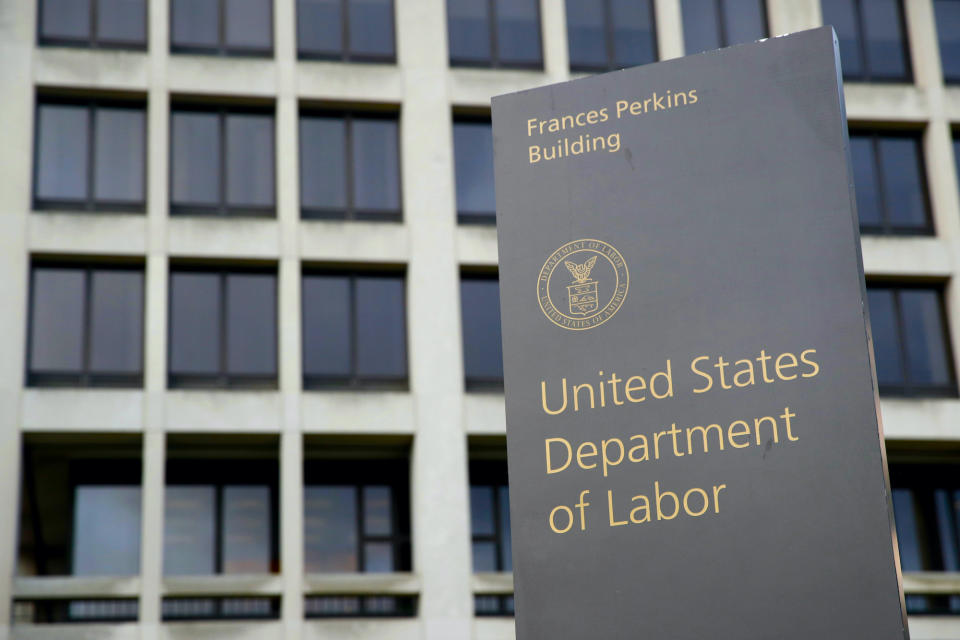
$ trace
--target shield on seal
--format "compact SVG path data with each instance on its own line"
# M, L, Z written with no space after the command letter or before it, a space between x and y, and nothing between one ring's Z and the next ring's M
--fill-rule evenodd
M570 315L580 315L584 316L596 312L598 308L598 281L586 281L588 282L576 283L567 286L569 303Z

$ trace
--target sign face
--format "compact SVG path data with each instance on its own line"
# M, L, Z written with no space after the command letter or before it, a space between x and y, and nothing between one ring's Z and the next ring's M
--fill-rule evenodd
M507 425L518 640L568 638L745 639L907 638L879 413L835 37L826 28L494 98L493 106Z

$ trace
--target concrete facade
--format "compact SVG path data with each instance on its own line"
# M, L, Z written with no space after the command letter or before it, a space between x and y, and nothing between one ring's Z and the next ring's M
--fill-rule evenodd
M449 68L444 0L395 0L397 64L357 64L297 60L294 0L274 0L274 55L270 60L170 54L167 0L149 0L147 52L87 50L37 46L35 0L8 0L0 8L0 311L0 639L113 638L119 639L280 638L512 639L513 619L477 618L473 613L474 594L511 592L511 575L472 573L467 474L470 438L504 436L503 396L464 392L458 282L463 267L496 267L496 230L456 224L451 124L456 109L487 109L493 95L569 79L565 10L562 0L541 0L544 69L537 71ZM20 444L25 433L141 434L143 451L141 574L119 579L17 577L16 573L20 485ZM167 434L184 432L273 434L279 439L281 574L238 579L235 575L166 580L162 573L164 468ZM24 378L29 258L38 255L135 256L146 263L144 386L135 390L26 388ZM960 122L960 87L943 85L932 0L905 0L914 84L847 84L846 99L851 124L921 128L935 237L866 237L862 244L867 276L945 282L951 343L960 345L960 207L952 141ZM303 452L305 435L372 439L395 435L410 440L413 571L401 574L304 575L303 569ZM269 260L278 269L279 383L277 391L185 391L166 388L168 267L177 257ZM117 92L147 100L147 214L34 212L31 207L34 101L37 88ZM406 270L409 392L304 392L301 387L300 273L302 263L402 265ZM276 219L221 219L171 218L167 212L170 96L267 98L275 106L277 210ZM299 214L297 109L301 102L399 107L403 223L302 221ZM884 427L890 451L922 441L953 449L960 443L960 399L883 399ZM139 597L139 622L113 625L10 625L13 598ZM278 622L161 623L161 595L197 594L280 595L283 609ZM345 593L418 595L418 617L405 619L305 620L303 594ZM820 0L766 0L773 34L802 30L821 24ZM654 0L661 60L684 53L680 0ZM923 573L904 576L907 593L960 593L960 575ZM911 618L914 639L960 638L960 619ZM960 370L960 350L953 349L955 369Z

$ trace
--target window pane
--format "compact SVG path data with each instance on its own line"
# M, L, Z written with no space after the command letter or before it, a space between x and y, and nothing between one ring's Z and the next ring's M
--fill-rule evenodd
M304 489L305 511L305 523L306 571L311 572L353 572L358 570L358 551L356 493L355 487L317 486L309 486Z
M272 49L272 0L224 0L226 46L233 47L263 49Z
M195 273L172 273L171 278L170 343L170 372L185 374L216 374L220 372L220 278L218 274Z
M224 486L222 497L222 514L223 522L222 541L223 549L222 572L226 574L237 573L268 573L270 569L271 546L270 539L270 521L272 516L270 506L270 492L267 486Z
M276 277L268 274L232 274L227 277L227 369L230 374L272 375L276 374Z
M500 530L499 532L501 544L501 570L506 571L512 571L512 548L511 533L509 491L508 487L504 486L497 487L498 492L500 516Z
M34 372L66 372L79 373L83 367L85 273L81 270L38 268L33 271L32 307L30 321L31 328L30 369Z
M97 38L102 41L130 42L142 44L146 42L146 0L97 0L98 4L97 17Z
M365 535L391 535L393 531L391 509L392 511L391 489L387 486L369 486L363 488L363 501L364 509L363 526Z
M960 558L957 547L958 537L956 514L956 493L943 489L934 490L934 499L935 505L938 537L940 544L940 568L944 571L956 572L960 568Z
M720 17L717 10L717 4L715 0L682 0L682 13L685 49L690 54L716 49L722 46L720 38Z
M363 377L406 378L406 355L405 298L403 282L400 278L380 277L363 277L356 280L356 318L357 352L356 375Z
M764 0L722 0L722 8L726 33L726 46L742 43L752 42L767 36L764 6Z
M304 276L302 283L303 327L303 369L305 375L350 376L352 367L351 350L350 285L347 277L317 276Z
M935 10L935 18L940 46L941 64L943 69L944 77L951 82L960 81L960 3L956 0L935 0L934 4Z
M88 39L90 35L91 0L44 0L40 1L41 13L40 18L42 36L50 38Z
M586 68L605 67L607 63L607 52L603 3L596 0L566 0L566 11L570 65L574 68Z
M321 117L302 117L300 123L300 152L301 174L300 179L301 207L340 210L345 210L347 205L345 164L346 152L346 125L342 119Z
M353 150L354 207L359 210L376 210L399 211L399 156L396 120L355 119L352 124Z
M143 308L143 273L138 271L104 270L92 272L91 320L90 337L90 368L92 372L109 373L140 373L142 368Z
M868 300L878 383L883 384L905 384L900 347L900 339L895 312L893 291L889 289L868 288Z
M495 535L494 516L494 488L489 486L470 486L471 527L472 535L476 536L481 535Z
M217 47L219 43L219 0L172 0L172 16L171 41L175 46Z
M174 204L217 205L220 200L220 138L219 115L210 113L175 112L173 116L172 149L172 200Z
M164 575L202 575L215 573L215 555L216 551L215 536L215 486L167 486L165 490L164 543Z
M81 485L75 488L73 534L73 576L126 576L139 574L140 538L140 486L109 486Z
M490 26L487 3L475 0L447 0L448 32L448 44L451 60L458 61L489 61L491 57Z
M343 47L342 38L342 31L341 0L298 0L297 9L297 30L299 51L315 53L341 53Z
M541 59L539 16L537 6L538 0L495 0L495 8L497 19L497 41L500 60L504 62L525 63L539 63Z
M473 565L474 572L493 572L497 571L497 564L496 545L492 542L482 542L474 541L472 545Z
M883 174L888 217L891 225L903 228L924 228L927 224L927 220L923 181L920 172L921 160L918 140L909 138L882 138L877 141Z
M385 56L392 56L394 51L393 6L392 0L349 0L349 26L350 48L352 53Z
M364 571L370 573L385 573L394 571L393 552L393 548L392 544L384 542L377 542L364 544Z
M905 78L908 74L907 61L904 50L905 41L900 16L900 0L871 0L860 3L863 20L869 70L872 76L888 78Z
M103 201L144 202L145 155L144 145L145 139L144 114L142 110L126 109L98 108L95 112L95 199Z
M854 0L822 0L821 5L824 25L833 25L838 37L841 62L844 77L858 77L863 75L864 71L860 48L858 18Z
M884 223L880 207L879 192L879 186L876 174L876 164L874 154L874 145L871 137L850 135L850 142L851 160L855 187L857 210L861 226L878 227Z
M908 376L911 384L928 385L945 385L950 383L950 373L943 321L938 292L934 290L904 289L900 291L901 310L903 315L903 326L906 342Z
M493 152L492 131L490 123L468 122L456 122L454 126L455 175L456 183L457 211L461 216L477 215L490 216L495 214L493 166Z
M37 197L41 199L66 199L82 200L87 197L88 161L88 111L87 107L59 105L40 105L38 120Z
M656 60L655 41L652 8L649 0L610 0L614 37L614 66L625 67L649 63Z
M921 571L925 569L922 558L921 545L922 544L917 520L918 513L915 507L912 491L905 489L893 489L892 493L897 537L900 553L901 566L903 571Z
M472 379L487 380L502 380L503 374L498 281L494 280L466 279L461 281L461 305L462 313L465 375L468 381Z
M268 115L259 115L235 114L226 116L227 142L227 186L228 204L234 205L272 207L274 200L274 136L273 117Z

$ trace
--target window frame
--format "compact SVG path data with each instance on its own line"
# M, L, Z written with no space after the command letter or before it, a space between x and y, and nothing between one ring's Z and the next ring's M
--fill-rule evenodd
M270 45L266 47L231 46L226 43L226 17L227 13L226 4L227 0L216 0L218 4L218 42L216 46L191 45L179 45L174 43L174 8L177 0L168 0L169 50L170 54L203 55L209 55L225 57L260 58L275 58L274 5L274 0L267 0L270 4L268 33L270 34Z
M300 286L302 299L304 278L313 276L346 278L349 284L349 301L350 351L351 373L347 376L338 376L311 374L306 373L305 367L301 364L302 387L304 391L350 390L393 391L408 391L410 375L409 332L407 294L407 281L405 271L380 269L376 270L347 270L341 271L304 267L301 272ZM404 322L404 349L405 371L403 377L361 377L356 374L358 346L356 326L357 326L356 284L358 278L389 278L399 280L403 290L403 307L401 311ZM301 334L307 330L308 325L304 317L304 305L301 304ZM301 355L302 363L306 362L304 350L307 341L301 340Z
M532 0L536 13L536 20L539 33L539 60L535 63L506 61L502 60L498 49L499 37L499 27L496 6L496 0L486 0L489 29L488 37L491 49L489 58L482 60L475 58L456 58L450 51L449 43L450 39L449 10L448 5L444 4L447 15L446 31L448 47L448 65L452 67L492 69L527 70L544 71L544 51L542 14L540 0Z
M145 101L134 98L75 97L56 95L47 95L40 93L35 97L34 112L31 204L33 211L46 211L92 213L145 213L147 200L149 163L147 111ZM86 112L87 147L86 152L87 166L85 180L87 194L84 199L60 198L41 198L38 193L40 170L40 113L43 106L63 106L82 107ZM143 195L141 201L98 200L95 195L96 173L96 112L102 108L142 112L144 122L142 139L143 165L142 175Z
M376 63L391 64L396 63L397 58L396 17L396 0L390 0L390 26L394 38L393 54L389 55L355 53L351 51L349 7L351 0L340 0L341 6L341 54L305 49L301 46L298 33L296 38L297 56L299 60L337 61L357 63L376 64ZM295 0L296 21L299 26L301 0Z
M943 83L949 87L955 85L960 84L960 64L958 64L955 74L948 73L943 63L943 45L940 39L939 27L936 26L937 34L937 48L938 54L941 60L941 70L943 78ZM933 10L935 26L938 25L936 15L937 5L945 0L933 0Z
M277 218L277 157L276 114L272 106L236 106L181 103L173 103L170 108L168 124L168 191L169 197L168 208L170 217L257 218ZM270 151L273 189L273 206L247 205L232 205L228 203L228 179L227 172L228 154L227 121L230 115L249 115L270 116L273 128L273 147ZM218 146L220 162L218 168L218 204L214 205L195 203L179 203L174 201L174 139L173 130L175 115L184 113L216 115L218 120Z
M144 38L142 42L135 40L101 40L97 32L99 4L100 0L90 0L90 10L88 16L88 24L89 36L85 38L74 38L62 36L44 36L42 20L43 12L43 4L49 0L39 0L37 5L36 22L36 41L38 46L56 46L111 50L126 50L146 52L148 48L150 29L149 0L144 0Z
M843 81L856 82L892 84L902 83L911 84L915 82L912 57L910 50L910 37L907 27L903 0L895 0L896 4L899 30L902 37L900 45L904 59L905 71L904 76L877 76L873 73L868 55L865 33L865 24L863 14L863 0L850 0L855 14L858 50L862 60L863 72L855 75L848 74L845 70L842 70L842 77ZM828 2L832 0L821 0L821 14L823 2Z
M724 10L724 5L727 0L711 0L715 6L717 18L716 29L718 37L719 48L724 48L745 43L730 43L728 35L728 26ZM762 22L764 26L764 34L761 39L769 38L770 31L769 12L766 0L757 0L760 6ZM701 52L690 51L686 41L686 35L684 32L684 45L685 55L693 55ZM681 1L681 12L682 10L682 0Z
M606 63L602 65L575 63L570 55L569 68L571 72L595 73L618 70L625 68L616 64L615 36L613 14L611 6L611 0L593 0L601 2L602 7L604 24L603 28L606 59ZM659 41L657 33L657 20L655 0L645 0L649 6L652 43L654 57L651 64L660 60L659 49ZM567 43L569 52L569 23L567 29Z
M253 389L278 390L280 357L279 342L279 280L276 268L272 266L196 265L190 264L180 265L173 263L168 271L167 304L167 389ZM173 325L171 317L173 309L173 295L172 276L177 273L200 273L218 276L218 289L220 317L218 342L219 346L219 371L216 375L175 373L171 366L173 343ZM274 351L274 374L270 376L251 374L232 374L227 371L228 351L227 337L229 322L227 311L226 283L228 276L236 274L241 275L252 274L273 276L275 285L275 292L273 309L274 319L273 335Z
M473 529L473 524L471 519L471 562L473 554L473 546L478 543L493 543L495 548L496 568L495 572L499 573L513 571L504 567L503 557L505 533L501 517L502 509L500 497L500 489L509 489L507 463L505 459L483 458L481 459L471 459L469 463L469 491L475 487L492 489L492 511L494 530L494 534L474 534ZM472 573L486 573L477 571L476 567L471 567Z
M495 282L499 293L499 274L495 272L473 271L462 271L460 275L458 292L461 312L460 325L461 323L464 389L468 393L480 392L497 393L503 393L504 387L504 380L501 367L501 376L497 378L487 377L470 376L467 370L466 355L466 336L463 330L463 310L462 285L464 281L474 281ZM501 342L500 347L502 351L502 326L501 329Z
M145 321L146 275L143 264L92 263L63 261L34 260L30 263L27 320L27 337L25 343L25 386L35 388L53 387L74 388L142 388L144 383L145 350L144 346L146 333ZM78 373L33 372L31 362L32 346L35 339L32 318L36 294L35 273L36 269L67 269L84 273L82 329L83 339L82 371ZM95 373L90 371L92 303L93 290L92 283L94 271L120 271L140 273L142 278L140 309L141 326L140 355L140 372L135 374L119 372Z
M881 384L877 381L878 392L882 396L917 398L958 398L957 378L953 356L953 348L944 295L944 288L942 284L932 283L908 283L893 281L872 279L867 281L867 290L874 289L890 290L893 298L894 316L898 337L897 349L901 360L904 384ZM904 290L934 291L937 295L938 308L943 336L943 346L945 350L945 359L950 382L944 385L921 385L910 382L907 364L909 362L905 338L906 333L900 294Z
M848 133L849 138L869 139L871 147L872 164L877 183L877 198L880 206L882 221L880 225L866 225L858 219L860 233L864 235L897 236L935 236L936 230L933 220L928 178L925 166L924 146L921 132L863 128L853 126ZM887 201L886 176L883 171L880 149L880 139L907 139L913 142L917 151L917 169L920 182L926 224L922 227L911 227L893 226L890 222L890 207Z
M464 214L460 211L456 192L454 192L455 200L457 225L478 226L485 227L496 226L496 210L488 212ZM467 114L453 113L451 132L453 144L454 166L456 172L456 137L455 132L457 124L484 124L489 126L492 138L492 120L490 115ZM456 175L454 175L454 186L456 191Z

